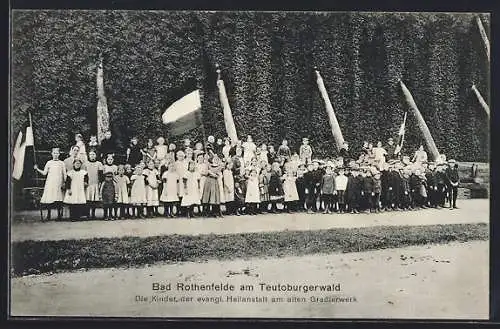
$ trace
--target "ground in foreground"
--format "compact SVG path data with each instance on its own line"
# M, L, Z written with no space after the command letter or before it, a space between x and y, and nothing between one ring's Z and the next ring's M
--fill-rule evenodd
M273 317L306 318L409 318L484 319L488 318L489 274L488 241L469 242L401 248L346 254L312 255L278 258L258 258L247 260L192 262L172 264L159 264L140 268L122 269L105 269L71 272L48 275L32 275L12 279L11 315L115 316L208 317ZM273 284L306 284L323 285L340 283L341 291L329 292L291 293L261 291L260 283ZM175 287L178 282L203 284L226 283L235 285L237 291L231 293L176 291ZM228 295L247 297L267 297L269 302L227 302ZM161 293L152 290L153 282L172 283L174 290ZM312 302L310 297L323 298L330 296L345 297L344 302ZM254 291L239 291L240 285L253 285ZM283 301L272 302L272 297L284 297ZM299 297L289 301L287 297ZM149 299L140 301L139 296Z

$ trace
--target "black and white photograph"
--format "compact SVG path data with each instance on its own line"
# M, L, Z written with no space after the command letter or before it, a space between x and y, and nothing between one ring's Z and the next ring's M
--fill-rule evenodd
M490 13L477 12L258 11L14 9L10 16L9 173L9 314L11 318L74 317L185 318L382 319L487 320L490 315Z

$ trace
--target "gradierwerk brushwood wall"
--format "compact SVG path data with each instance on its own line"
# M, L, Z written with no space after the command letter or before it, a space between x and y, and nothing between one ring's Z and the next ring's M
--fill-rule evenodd
M489 104L489 64L474 14L455 14L295 13L248 13L89 11L17 11L13 13L12 42L11 139L27 124L27 110L32 112L36 146L41 149L57 146L67 149L72 142L74 133L81 132L86 139L96 128L96 66L99 54L103 54L105 87L113 134L123 146L133 134L142 139L168 134L160 119L161 113L175 100L196 87L201 89L205 132L220 137L225 134L222 111L216 87L215 63L220 63L239 136L252 134L257 142L277 144L286 136L295 147L303 136L309 136L318 155L329 156L336 153L324 106L313 73L314 65L320 70L345 138L356 151L363 140L378 141L396 135L407 107L398 82L400 77L412 93L440 151L461 161L487 161L489 154L489 119L470 88L474 82ZM410 154L423 141L415 120L410 114L407 126L405 150ZM489 35L489 15L479 15ZM194 140L201 137L201 129L189 133Z

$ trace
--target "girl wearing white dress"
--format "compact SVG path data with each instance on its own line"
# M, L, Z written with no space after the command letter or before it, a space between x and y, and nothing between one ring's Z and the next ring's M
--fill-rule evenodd
M229 160L231 156L230 154L231 146L231 142L229 138L227 136L224 140L224 145L222 149L222 153L224 160L228 161Z
M285 211L290 212L294 210L294 205L299 199L298 193L296 185L296 178L294 172L290 171L288 171L284 176L283 188L284 194L284 201Z
M243 150L243 158L245 163L249 163L256 155L257 146L255 144L251 135L247 135L247 141L242 144Z
M260 151L258 157L259 163L263 163L268 164L268 152L266 144L262 144L260 148Z
M51 220L51 208L57 208L57 218L61 220L63 213L63 204L62 204L64 195L63 190L66 177L66 169L63 161L59 160L60 152L59 148L52 148L52 160L50 160L46 163L43 171L38 168L38 164L33 167L42 175L47 177L44 187L43 193L40 202L47 210L47 220Z
M158 211L159 201L158 190L160 181L159 176L160 174L154 165L154 161L150 160L147 165L147 168L142 172L145 177L145 181L146 185L145 189L146 191L147 209L147 213L149 217L157 216L159 215Z
M133 217L140 218L144 218L144 208L147 202L146 197L145 178L143 174L143 169L142 165L138 165L135 167L134 174L131 176L130 180L132 184L130 196L130 203L134 206Z
M233 162L229 160L226 164L225 168L223 172L223 179L224 195L226 210L227 214L235 214L236 210L234 193L235 193L234 183L233 170L232 172L233 166Z
M64 199L64 203L68 204L70 208L70 219L80 219L84 214L84 208L86 204L86 195L85 190L88 184L88 178L87 171L82 169L82 161L78 159L75 159L73 165L73 169L67 173L66 182L66 193Z
M248 214L253 215L257 214L257 206L260 202L260 198L259 181L258 174L256 169L252 169L250 172L250 176L247 181L247 187L245 199L246 205L247 203Z
M129 197L128 188L130 184L130 180L125 174L125 169L123 165L118 165L118 174L115 179L116 180L117 198L117 204L120 209L120 217L121 219L130 217L128 210L128 205L130 200Z
M87 204L89 208L89 218L95 219L95 211L97 207L97 203L99 202L99 184L102 179L103 167L102 163L99 161L97 161L97 155L95 151L91 150L88 154L88 160L85 166L88 176L88 185L86 193Z
M168 167L167 171L164 172L162 176L163 186L162 194L160 200L164 205L164 216L174 217L174 207L179 201L178 182L179 178L177 172L175 171L175 167L172 162Z
M79 147L79 151L77 155L77 158L80 159L84 164L87 160L87 156L86 147L83 138L82 134L78 133L76 134L75 135L75 146L77 146Z
M183 180L182 180L185 176L187 172L188 166L189 161L186 161L185 157L185 153L181 150L180 149L177 153L177 161L174 162L174 166L179 178L178 183L179 203L176 205L178 210L180 210L180 202L181 202L184 195L184 189ZM181 216L182 211L178 211L176 215Z
M201 203L199 183L200 181L200 173L196 171L196 167L195 163L191 161L188 166L188 171L183 179L183 183L185 188L185 194L182 200L181 205L184 209L186 213L188 218L194 217L194 206Z
M159 137L157 140L157 145L155 146L156 154L156 159L160 160L161 165L164 165L166 162L167 155L169 150L167 145L165 145L165 140L163 137Z

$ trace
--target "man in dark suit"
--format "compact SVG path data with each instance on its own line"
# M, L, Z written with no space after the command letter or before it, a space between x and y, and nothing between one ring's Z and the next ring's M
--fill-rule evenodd
M435 164L431 161L425 171L425 175L427 184L428 196L428 205L431 207L436 208L438 204L436 194L437 196L437 186L436 181Z
M395 159L395 154L394 154L396 147L396 146L394 143L393 138L389 138L388 141L387 146L386 144L385 149L387 152L386 157L386 161L388 161L392 159Z
M113 154L114 156L117 151L117 147L116 143L112 137L111 131L106 131L104 135L105 138L101 141L99 151L100 149L100 156L103 161L105 160L108 154Z
M448 162L448 166L445 171L446 180L446 184L448 188L449 193L450 205L450 209L457 209L456 203L459 183L460 182L458 170L458 165L454 159L450 159Z

